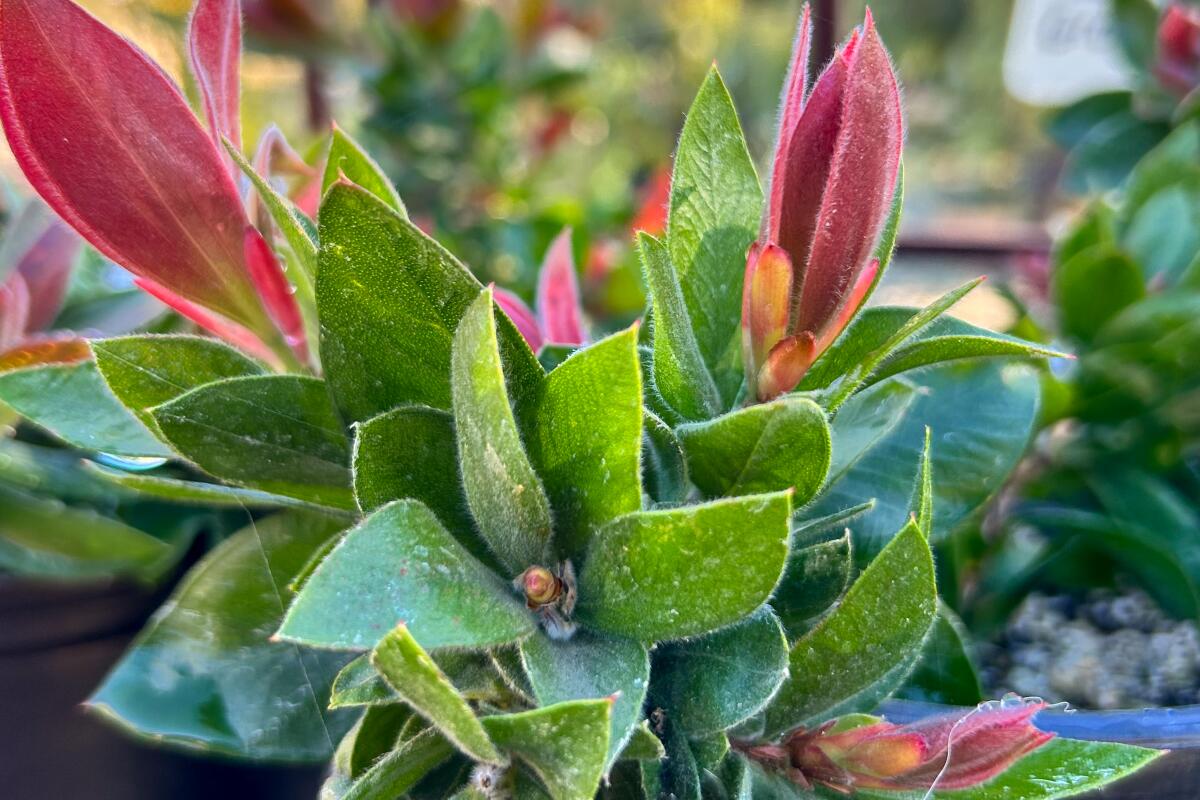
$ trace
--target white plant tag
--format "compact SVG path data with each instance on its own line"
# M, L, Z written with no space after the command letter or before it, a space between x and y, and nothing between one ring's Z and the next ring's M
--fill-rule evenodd
M1092 94L1131 88L1134 75L1121 52L1108 0L1016 0L1004 58L1003 73L1007 91L1017 99L1030 105L1051 107L1066 105Z

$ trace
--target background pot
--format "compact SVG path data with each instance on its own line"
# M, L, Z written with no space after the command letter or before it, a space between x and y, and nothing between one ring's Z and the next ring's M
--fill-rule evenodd
M188 756L134 742L82 710L79 704L91 694L151 613L166 597L167 589L151 591L127 584L58 585L0 577L0 754L0 796L15 798L102 798L106 800L180 800L251 797L261 800L316 797L324 767L262 767Z

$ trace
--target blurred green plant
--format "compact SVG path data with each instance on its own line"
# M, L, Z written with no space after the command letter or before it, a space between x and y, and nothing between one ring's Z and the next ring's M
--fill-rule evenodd
M1056 247L1046 271L1038 271L1041 299L1026 306L1016 332L1041 341L1056 339L1078 359L1057 361L1042 374L1043 402L1037 446L1001 502L1004 530L1028 525L1045 535L1031 548L1029 538L1001 537L987 547L980 574L962 583L979 581L967 606L969 618L982 630L994 629L1027 591L1048 586L1073 592L1129 580L1141 585L1169 612L1182 618L1200 617L1200 554L1195 535L1200 528L1200 325L1200 130L1195 122L1182 125L1136 165L1120 195L1092 203Z
M563 225L575 227L578 259L595 279L603 280L614 266L613 253L628 253L627 241L614 248L598 239L607 234L628 235L627 226L636 208L632 185L613 204L588 185L595 168L582 159L578 139L593 145L609 136L609 121L579 93L594 64L595 38L606 21L599 10L577 13L564 3L524 0L506 7L442 0L438 2L394 2L377 8L373 40L380 65L372 70L365 87L373 108L363 123L364 141L376 152L419 225L438 234L485 279L502 282L526 297L531 296L538 260ZM632 295L617 304L627 313L641 305L635 280Z
M1134 80L1130 90L1102 93L1084 98L1049 115L1046 131L1069 153L1063 177L1064 185L1073 192L1086 193L1111 189L1123 183L1137 163L1178 126L1195 118L1200 109L1200 9L1189 0L1171 0L1164 6L1151 0L1110 0L1117 36Z

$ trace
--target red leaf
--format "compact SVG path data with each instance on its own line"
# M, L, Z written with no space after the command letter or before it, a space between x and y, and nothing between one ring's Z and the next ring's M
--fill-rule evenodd
M789 742L792 763L807 780L836 788L854 789L913 790L958 790L980 785L1001 773L1025 755L1054 738L1033 726L1032 717L1047 706L1040 701L1014 705L1006 703L985 704L965 714L954 713L921 720L905 726L882 722L835 733L798 731Z
M315 202L310 209L301 207L302 212L313 218L320 199L321 173L307 163L291 146L282 132L276 125L271 124L264 130L258 142L252 162L255 172L274 185L276 175L298 176L302 179L296 188L303 194L311 193L315 188ZM270 233L274 228L274 221L257 192L252 189L247 202L249 216L262 233L271 241Z
M763 234L770 241L777 241L785 181L785 173L793 135L802 113L807 99L808 79L808 67L812 29L810 7L805 3L795 37L788 75L785 81L780 102L779 119L770 185L769 201ZM796 253L796 258L803 258L806 254Z
M269 313L284 336L288 345L303 363L308 361L308 349L301 312L293 291L276 256L261 234L252 226L245 227L244 240L245 256L251 276Z
M275 365L279 362L278 357L250 330L240 325L191 302L152 280L138 277L133 282L140 288L201 328L210 332L232 344L249 354Z
M543 344L542 334L537 320L532 311L520 297L502 288L494 287L494 300L514 324L535 353L540 350Z
M537 294L537 313L547 343L570 345L581 345L584 340L579 288L571 248L571 231L567 227L555 238L547 252L539 274Z
M787 149L781 153L787 164L775 164L766 224L768 241L774 241L788 251L799 271L808 262L823 196L832 166L841 117L847 65L844 48L832 61L818 79L787 141ZM793 291L799 294L802 285L798 281Z
M806 262L796 320L797 330L813 330L820 336L831 323L851 287L868 264L893 199L898 174L903 140L903 125L898 86L891 62L868 11L860 39L852 39L846 48L846 78L836 144L819 213L816 218L811 252Z
M101 252L139 277L170 288L171 293L217 312L246 327L270 336L270 324L254 292L241 249L246 220L237 189L212 138L206 134L177 88L147 56L68 0L0 0L0 118L17 161L37 192L70 225Z
M221 148L221 138L225 137L240 150L241 146L240 113L239 105L240 91L239 73L241 50L241 13L239 0L197 0L188 27L187 40L190 65L200 91L211 134L217 147Z
M837 338L846 328L864 304L879 273L880 263L879 259L873 259L866 269L860 274L834 319L826 327L817 343L817 354L823 353Z
M65 296L74 262L81 248L82 242L69 227L55 217L37 240L20 258L16 268L29 288L30 308L27 330L31 332L44 329L52 323L59 311Z
M23 339L28 327L30 307L30 296L27 284L20 273L14 273L0 288L0 352L14 346Z

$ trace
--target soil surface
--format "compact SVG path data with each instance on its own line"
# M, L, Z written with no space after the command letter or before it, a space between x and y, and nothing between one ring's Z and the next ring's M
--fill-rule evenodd
M1146 594L1136 591L1117 592L1095 591L1082 600L1066 596L1030 595L1013 615L1000 642L980 647L983 678L989 696L1001 696L1006 691L1056 702L1066 701L1079 708L1106 709L1186 705L1200 702L1200 636L1195 623L1168 618Z

